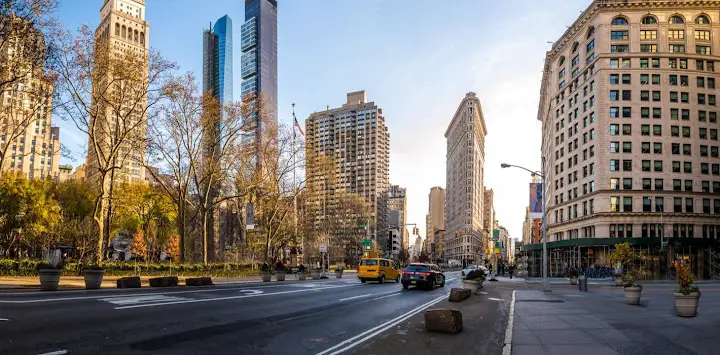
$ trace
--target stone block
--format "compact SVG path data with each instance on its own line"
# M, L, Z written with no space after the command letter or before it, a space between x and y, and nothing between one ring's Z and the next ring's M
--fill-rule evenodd
M450 293L449 300L451 302L460 302L466 299L471 295L471 289L452 288Z
M178 280L177 276L168 276L166 277L161 277L153 278L149 279L149 283L151 287L166 287L177 286L178 284Z
M462 313L458 310L454 309L427 309L424 314L426 330L428 331L455 334L459 332L463 329Z
M117 282L117 288L140 288L141 286L141 282L140 277L123 277L118 279L117 278L116 284Z
M200 286L213 285L211 277L198 277L196 278L186 278L185 281L186 286Z

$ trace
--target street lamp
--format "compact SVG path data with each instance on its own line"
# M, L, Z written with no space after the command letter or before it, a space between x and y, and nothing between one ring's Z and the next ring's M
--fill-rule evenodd
M548 276L548 264L547 241L547 208L545 191L543 191L542 196L543 201L542 202L543 213L542 220L542 260L543 266L542 270L543 288L542 286L544 292L551 292L550 284ZM540 176L543 190L547 189L546 184L546 180L544 168L545 164L545 158L542 156L541 168L541 172L533 171L524 167L503 163L501 164L501 168L516 167L528 171L534 176Z

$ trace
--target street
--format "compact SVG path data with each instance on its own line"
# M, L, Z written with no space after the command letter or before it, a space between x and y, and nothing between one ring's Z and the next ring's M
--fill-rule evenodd
M77 354L125 354L129 353L182 354L330 354L342 352L354 347L437 302L445 300L450 288L459 286L459 272L448 272L446 287L430 291L411 289L407 291L394 282L361 284L355 277L315 281L298 281L216 286L202 288L138 289L44 292L0 292L0 354L38 354L51 352Z

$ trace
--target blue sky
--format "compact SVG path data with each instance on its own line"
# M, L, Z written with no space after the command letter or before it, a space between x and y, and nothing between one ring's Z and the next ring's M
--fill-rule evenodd
M468 91L475 91L481 100L488 131L486 140L485 185L494 190L497 217L514 238L521 238L525 207L528 203L529 174L517 169L500 169L502 161L539 170L540 154L540 124L536 119L539 90L545 52L576 18L591 0L516 0L508 1L472 0L278 0L279 120L289 124L292 120L290 103L295 102L298 120L302 122L310 113L343 104L347 92L366 90L369 99L382 107L391 136L390 182L408 189L408 223L417 223L424 238L429 188L445 185L445 140L443 135L458 105ZM243 0L147 0L146 19L150 24L150 44L167 58L178 63L183 71L193 71L199 78L202 73L202 32L213 21L226 14L233 19L235 43L239 43L240 26L244 21ZM99 24L102 0L62 0L57 16L70 30L86 24L94 28ZM74 161L64 161L75 166L81 164L86 139L68 122L56 122L61 128L61 141L79 157ZM237 44L234 52L235 74L239 74L240 53ZM240 79L234 81L235 96L240 94Z

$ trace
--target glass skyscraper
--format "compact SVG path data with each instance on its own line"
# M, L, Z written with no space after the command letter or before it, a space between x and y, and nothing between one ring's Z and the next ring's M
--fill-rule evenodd
M211 29L205 31L203 38L204 53L203 58L203 92L211 91L213 96L217 97L222 104L233 100L233 52L232 29L232 21L230 17L226 15L217 20Z
M269 118L277 122L277 99L278 95L277 82L277 0L245 0L245 22L242 26L241 33L241 42L242 58L241 62L242 96L252 93L257 93L262 95ZM258 121L256 133L259 133L262 128L262 122ZM256 117L249 117L249 119L256 119Z

